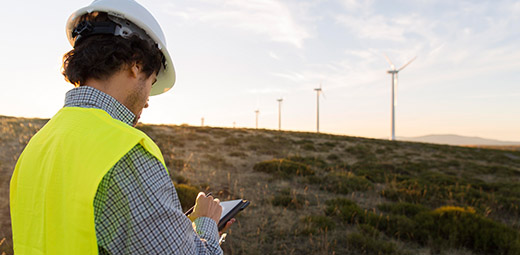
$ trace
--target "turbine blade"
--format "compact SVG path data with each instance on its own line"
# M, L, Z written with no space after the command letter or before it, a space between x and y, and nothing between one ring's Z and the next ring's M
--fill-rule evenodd
M418 57L416 56L413 58L407 63L399 69L396 71L401 71L402 70L411 63Z
M384 56L390 65L392 70L395 70L395 66L391 61L389 57L385 54L384 55Z

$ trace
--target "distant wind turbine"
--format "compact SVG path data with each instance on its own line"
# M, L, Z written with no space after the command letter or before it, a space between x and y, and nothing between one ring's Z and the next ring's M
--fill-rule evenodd
M258 129L258 120L259 112L260 112L258 108L256 111L255 109L256 119L256 129Z
M319 133L319 95L323 93L324 98L325 96L322 90L322 86L320 82L320 86L321 87L313 89L317 92L317 133Z
M394 87L397 87L398 83L398 72L402 70L411 63L418 57L416 56L413 58L400 68L396 69L394 64L391 61L387 55L385 55L385 57L389 63L390 65L391 70L387 71L387 73L392 74L392 90L391 111L392 115L391 132L391 140L395 140L395 109L396 103L395 96Z
M281 130L281 107L283 99L284 98L280 98L276 100L279 102L279 130Z

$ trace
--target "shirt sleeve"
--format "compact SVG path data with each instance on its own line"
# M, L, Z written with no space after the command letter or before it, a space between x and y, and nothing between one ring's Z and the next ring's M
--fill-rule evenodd
M162 163L140 145L136 145L133 149L126 154L104 177L99 186L94 201L96 235L100 254L224 254L218 243L219 236L217 224L211 218L202 217L195 220L196 232L193 227L192 222L183 214L175 188Z

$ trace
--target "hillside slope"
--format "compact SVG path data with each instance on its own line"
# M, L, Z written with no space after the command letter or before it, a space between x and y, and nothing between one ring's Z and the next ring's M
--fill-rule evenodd
M520 152L390 141L321 134L264 130L156 125L138 125L160 146L184 207L189 207L193 202L192 195L199 190L211 191L222 200L241 198L251 200L251 205L239 215L223 248L227 254L430 254L445 252L452 254L517 254L520 250L519 236L520 222ZM3 150L0 154L0 239L7 238L0 246L0 250L12 254L8 210L8 184L16 159L31 136L44 124L46 120L0 117L0 140Z

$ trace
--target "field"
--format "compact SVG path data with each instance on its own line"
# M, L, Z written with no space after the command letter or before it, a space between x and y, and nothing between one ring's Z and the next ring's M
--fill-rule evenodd
M226 254L474 254L520 254L520 151L462 147L381 140L322 134L266 130L157 125L138 125L160 146L184 207L190 207L198 190L211 191L222 200L241 198L251 200L251 205L239 215L223 247ZM0 117L0 142L3 150L0 156L0 253L12 254L12 246L8 201L9 180L17 158L32 135L45 124L46 120Z

